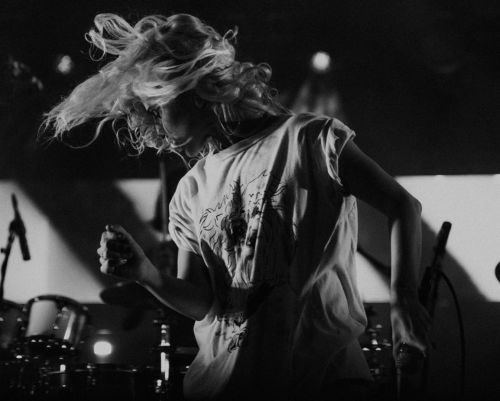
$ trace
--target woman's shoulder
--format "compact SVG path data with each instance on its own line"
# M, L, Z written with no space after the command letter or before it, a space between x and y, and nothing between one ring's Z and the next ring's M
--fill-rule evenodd
M327 117L329 116L314 113L310 112L305 112L301 113L293 114L293 118L296 123L301 124L307 124L311 122L320 121L326 121L335 120L331 117Z

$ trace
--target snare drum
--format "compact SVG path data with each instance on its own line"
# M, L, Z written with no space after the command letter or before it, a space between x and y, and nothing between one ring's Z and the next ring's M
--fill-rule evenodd
M84 364L82 365L61 365L58 370L46 372L44 376L44 396L47 400L56 401L138 401L143 399L137 389L137 370L132 367L124 365L106 364Z
M0 301L0 361L4 361L12 359L15 346L19 338L20 330L22 326L23 318L22 306L7 300Z
M78 344L84 328L89 319L89 315L86 307L71 299L62 296L52 295L42 295L29 300L24 309L27 319L27 323L22 335L26 353L35 356L53 356L55 357L67 355L74 351Z

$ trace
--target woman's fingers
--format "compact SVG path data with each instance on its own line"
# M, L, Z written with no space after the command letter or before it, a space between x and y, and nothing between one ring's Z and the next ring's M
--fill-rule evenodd
M391 317L393 329L393 342L395 353L402 343L404 343L417 349L425 354L430 346L430 341L429 332L431 320L426 310L417 301L413 302L405 303L398 307L393 308L391 312Z
M97 253L101 256L105 258L132 258L133 254L131 247L125 243L118 243L112 240L110 240L105 242L97 249Z
M99 248L97 252L99 256L105 259L124 259L131 260L133 256L132 252L117 252L113 251L108 248Z
M132 249L129 243L125 240L119 240L111 239L107 241L107 248L112 251L117 252L130 252L133 250Z
M107 225L105 230L101 235L100 246L97 250L99 257L100 269L102 273L110 275L120 275L119 268L128 262L128 260L133 258L133 254L132 249L125 236L121 230L114 226Z
M124 259L105 259L101 257L100 260L100 271L105 274L112 275L120 276L120 267L126 264L127 261Z
M116 276L124 278L133 278L140 275L141 262L144 258L144 252L131 236L121 226L115 225L107 225L105 231L101 234L100 243L100 247L96 250L99 257L100 269L102 273Z
M112 225L106 225L105 230L101 235L101 246L105 241L110 240L121 240L126 241L127 239L126 231L122 228L120 226Z

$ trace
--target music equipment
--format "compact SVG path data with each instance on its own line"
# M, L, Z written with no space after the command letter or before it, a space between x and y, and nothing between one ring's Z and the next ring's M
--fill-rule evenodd
M89 316L87 308L74 300L69 298L57 295L42 295L37 297L30 299L24 307L24 311L27 321L23 328L20 341L21 343L21 352L29 356L34 356L48 358L70 355L75 352L79 344L80 339L84 329L89 320Z

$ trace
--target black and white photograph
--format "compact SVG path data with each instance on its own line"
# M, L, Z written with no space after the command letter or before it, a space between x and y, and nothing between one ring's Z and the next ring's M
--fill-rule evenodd
M385 2L337 0L209 0L2 0L0 14L0 401L498 401L500 390L500 3L492 0L389 0Z

